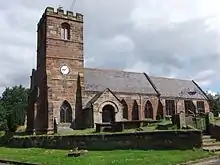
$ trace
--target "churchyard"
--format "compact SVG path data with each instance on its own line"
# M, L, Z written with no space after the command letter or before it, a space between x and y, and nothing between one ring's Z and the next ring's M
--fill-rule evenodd
M5 161L10 160L11 161L26 162L36 164L77 164L75 165L89 164L93 165L110 164L122 165L127 164L144 164L165 165L182 163L216 155L217 153L213 151L207 151L203 150L203 134L204 128L208 128L206 124L213 125L214 119L212 114L206 114L205 117L197 117L197 118L190 116L191 120L181 114L173 116L171 120L130 122L123 124L120 123L115 132L110 129L97 129L73 130L73 131L60 129L56 134L50 135L30 135L24 134L21 129L10 137L2 136L1 141L2 144L0 148L0 159ZM74 153L75 156L69 157L67 153ZM220 136L215 134L216 138L220 138ZM213 126L213 129L220 129ZM77 153L84 153L81 155Z
M87 164L94 165L123 165L130 164L141 165L145 164L154 165L164 165L175 164L184 162L188 160L193 160L213 155L213 153L206 152L201 150L189 150L181 151L177 150L163 151L148 150L150 151L134 150L129 150L99 151L89 151L88 154L77 158L67 157L67 150L42 149L37 148L23 149L9 148L5 148L1 147L0 150L1 159L18 161L21 162L28 162L36 164L69 165L89 165Z

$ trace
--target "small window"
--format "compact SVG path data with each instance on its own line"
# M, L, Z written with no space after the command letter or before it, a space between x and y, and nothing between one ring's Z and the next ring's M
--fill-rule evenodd
M67 23L63 23L61 26L61 39L68 40L70 40L70 25Z
M37 97L41 96L40 95L40 89L41 88L37 87Z
M202 101L197 101L197 107L198 113L205 113L205 109L204 102Z
M40 95L40 89L37 85L35 88L36 92L36 96L39 97Z

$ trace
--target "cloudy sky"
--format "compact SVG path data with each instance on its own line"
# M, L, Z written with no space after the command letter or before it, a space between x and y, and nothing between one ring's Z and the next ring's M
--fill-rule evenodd
M201 85L204 90L220 91L220 78L219 74L220 66L220 0L116 0L77 0L73 10L83 13L85 21L84 25L85 33L85 53L86 67L113 68L131 71L146 72L151 75L172 77L184 79L193 79ZM0 94L6 86L18 85L21 84L29 86L29 77L31 73L31 69L35 67L36 63L36 25L42 14L47 6L57 7L60 5L70 11L72 0L40 0L36 1L28 0L8 0L6 1L0 1L0 68L1 72L0 77Z

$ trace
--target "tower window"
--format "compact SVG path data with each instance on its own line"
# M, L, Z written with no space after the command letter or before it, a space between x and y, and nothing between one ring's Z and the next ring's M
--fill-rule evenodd
M70 25L67 23L62 23L61 28L61 39L68 40L70 40Z

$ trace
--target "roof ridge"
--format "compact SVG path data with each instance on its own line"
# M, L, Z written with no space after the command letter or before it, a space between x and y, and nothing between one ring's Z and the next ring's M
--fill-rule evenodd
M121 72L125 73L138 74L143 74L147 72L142 72L128 71L116 69L110 68L90 68L86 67L83 69L90 70L104 71L108 71ZM148 75L151 79L151 77L154 78L160 78L172 80L176 80L187 81L192 81L192 79L187 79L173 78L162 76L154 76Z
M192 79L183 79L177 78L173 78L162 76L151 76L149 75L150 78L160 78L165 79L174 80L187 81L192 81Z
M122 72L127 73L140 74L144 74L141 72L128 71L116 69L106 68L85 68L83 69L92 70L105 71L111 71Z

